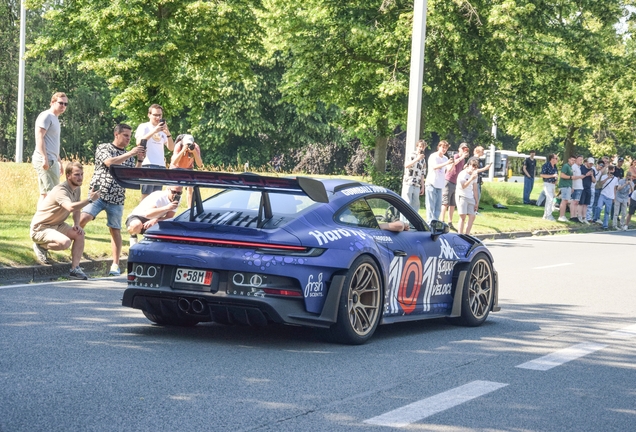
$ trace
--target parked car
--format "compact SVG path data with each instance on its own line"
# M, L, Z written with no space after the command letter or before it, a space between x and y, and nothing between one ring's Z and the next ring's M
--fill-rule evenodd
M270 322L319 328L332 340L349 344L361 344L370 339L379 324L444 317L457 324L475 326L482 324L491 311L498 311L498 281L491 254L480 240L468 235L452 234L445 223L436 220L429 225L398 195L383 187L342 179L289 178L196 171L112 167L112 174L123 187L138 188L140 184L162 184L170 186L193 186L193 206L173 219L157 222L129 251L127 283L122 305L142 310L150 321L162 325L192 326L201 322L264 325ZM380 228L386 223L402 220L409 231L395 232ZM201 193L203 187L219 190L204 201Z

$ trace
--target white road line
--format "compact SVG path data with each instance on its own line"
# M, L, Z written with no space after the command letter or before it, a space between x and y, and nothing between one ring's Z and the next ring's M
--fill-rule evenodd
M508 385L508 384L487 381L474 381L464 385L413 403L370 419L364 420L364 423L368 424L393 427L404 427L435 414L446 410L481 396L499 389Z
M609 333L608 336L617 338L628 339L636 336L636 324L635 324Z
M537 267L533 268L534 270L543 269L553 268L566 266L571 265L573 265L573 263L560 263L562 264L557 264L545 266Z
M545 371L568 362L582 357L602 349L608 345L593 343L581 343L555 352L531 361L515 366L518 368Z

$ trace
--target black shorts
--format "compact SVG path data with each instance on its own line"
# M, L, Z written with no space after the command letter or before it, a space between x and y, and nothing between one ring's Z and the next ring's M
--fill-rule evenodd
M629 214L633 216L636 210L636 200L632 200L634 199L630 200L629 209Z
M456 205L455 192L456 194L456 184L451 182L447 181L443 189L442 201L442 205L451 206L455 207Z
M583 189L579 202L580 205L590 205L591 201L591 189Z
M131 222L136 219L140 221L143 224L150 220L150 219L140 216L135 215L131 215L126 219L126 223L125 223L127 228L129 227ZM141 233L142 234L144 234L146 230L142 228Z

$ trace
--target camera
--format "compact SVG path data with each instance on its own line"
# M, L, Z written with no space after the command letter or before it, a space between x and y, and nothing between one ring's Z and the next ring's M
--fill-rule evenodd
M147 143L147 139L141 139L140 141L140 145L145 149L146 149Z
M193 151L195 149L195 145L196 144L192 143L188 145L189 150Z

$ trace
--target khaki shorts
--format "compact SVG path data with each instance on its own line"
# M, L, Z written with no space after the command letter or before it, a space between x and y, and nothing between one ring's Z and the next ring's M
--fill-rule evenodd
M42 166L44 159L39 155L34 155L32 163L37 173L39 190L41 195L46 194L52 190L60 181L60 164L58 160L49 160L49 170L44 170Z
M67 233L72 230L71 226L65 223L63 223L57 226L49 226L45 228L42 228L37 231L31 230L31 238L35 243L40 244L48 244L59 240L61 235L68 238Z
M463 215L474 215L475 213L475 201L473 200L468 200L462 197L458 197L458 204L457 208L458 214Z

